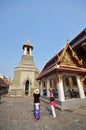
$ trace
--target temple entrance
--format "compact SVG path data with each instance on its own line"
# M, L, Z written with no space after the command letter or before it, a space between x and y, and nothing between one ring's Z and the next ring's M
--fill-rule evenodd
M75 98L79 98L80 96L79 97L79 92L77 83L76 78L75 76L72 76L65 78L63 83L64 85L64 89L65 99L67 100L68 99Z
M25 84L25 95L28 95L29 93L29 81L27 80Z

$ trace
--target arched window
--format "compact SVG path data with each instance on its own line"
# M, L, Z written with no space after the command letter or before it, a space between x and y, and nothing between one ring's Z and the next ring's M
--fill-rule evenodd
M29 91L29 81L27 80L25 84L25 95L28 95Z

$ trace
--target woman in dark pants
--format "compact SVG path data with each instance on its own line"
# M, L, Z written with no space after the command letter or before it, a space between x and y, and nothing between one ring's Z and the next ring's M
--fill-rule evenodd
M38 88L34 90L34 95L33 93L34 99L34 116L35 120L41 119L40 118L40 93Z

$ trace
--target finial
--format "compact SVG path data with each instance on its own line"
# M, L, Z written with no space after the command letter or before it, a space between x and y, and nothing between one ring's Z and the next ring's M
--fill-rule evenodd
M69 42L69 39L67 37L67 42Z
M28 40L26 41L30 43L30 35L28 35Z
M69 44L69 38L67 38L66 44Z

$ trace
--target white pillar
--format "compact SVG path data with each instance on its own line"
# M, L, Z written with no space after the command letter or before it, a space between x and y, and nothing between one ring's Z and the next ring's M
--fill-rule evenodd
M64 91L63 86L62 76L60 75L59 74L57 81L58 79L58 99L61 101L65 101Z
M47 81L47 85L46 83L47 91L47 97L51 96L50 95L49 89L50 87L50 83L48 78Z
M30 47L29 50L29 54L32 55L32 51Z
M82 84L80 80L80 76L78 76L76 77L78 86L80 97L81 98L85 98L85 96Z
M24 50L24 55L27 54L27 47L25 47Z
M40 92L41 97L43 95L43 91L42 82L41 80L40 87L41 91Z

